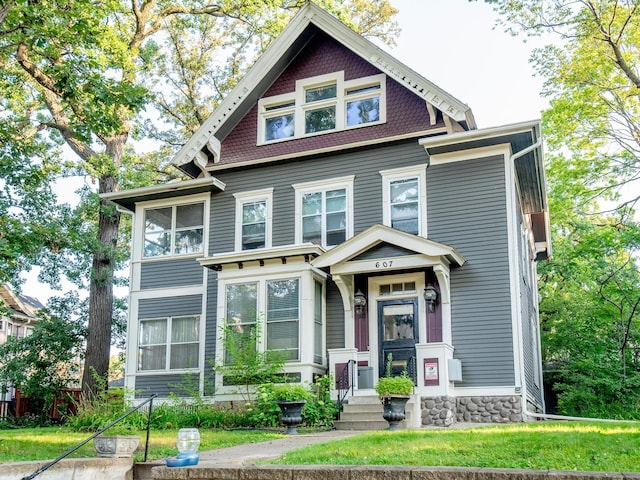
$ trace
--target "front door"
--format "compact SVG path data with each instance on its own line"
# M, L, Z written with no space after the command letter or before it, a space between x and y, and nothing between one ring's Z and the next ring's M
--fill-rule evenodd
M418 307L417 298L405 299L378 301L378 316L380 352L379 367L379 376L387 376L387 365L391 354L391 376L400 374L405 370L415 380L415 345L418 339Z

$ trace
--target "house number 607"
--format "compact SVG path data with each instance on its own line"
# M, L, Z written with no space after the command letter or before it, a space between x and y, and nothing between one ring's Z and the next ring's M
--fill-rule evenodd
M375 263L375 268L388 268L392 266L393 261L391 260L387 261L380 261Z

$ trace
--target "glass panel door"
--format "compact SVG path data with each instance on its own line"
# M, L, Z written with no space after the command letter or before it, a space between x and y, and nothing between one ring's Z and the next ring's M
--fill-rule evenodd
M391 375L399 375L405 370L413 378L415 374L415 345L418 339L418 309L417 298L411 299L380 301L378 303L379 345L380 358L379 363L379 376L386 376L387 364L390 360Z

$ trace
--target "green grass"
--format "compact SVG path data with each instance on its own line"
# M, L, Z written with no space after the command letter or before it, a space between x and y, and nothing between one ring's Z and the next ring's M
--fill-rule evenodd
M458 466L496 468L509 468L627 472L640 472L640 423L538 422L537 423L488 426L472 429L389 431L365 433L337 441L314 445L289 452L281 459L272 463L289 464L394 465L415 466ZM34 460L46 460L55 458L89 436L61 427L36 429L0 430L0 463ZM200 452L246 443L260 442L282 437L281 433L258 431L229 431L200 429L201 437ZM176 454L177 430L151 431L149 451L149 460L160 459ZM71 455L73 457L95 457L91 442ZM143 439L136 455L136 461L143 460L145 432L139 432Z
M43 460L50 460L56 458L90 436L90 433L79 433L63 427L50 427L48 428L30 428L10 430L0 430L0 464L24 461ZM282 437L282 433L276 433L256 431L236 431L206 430L200 429L201 438L200 451L218 449L246 443L253 443ZM150 435L148 460L160 459L177 454L176 445L177 429L171 430L151 431ZM77 458L96 457L92 440L67 458ZM135 461L142 461L144 457L144 444L146 437L146 431L132 434L142 436L141 443L135 455Z
M624 424L576 422L529 423L454 430L421 430L372 432L342 440L303 448L290 452L273 463L288 464L390 465L419 466L455 466L497 468L508 468L629 472L640 472L640 423Z

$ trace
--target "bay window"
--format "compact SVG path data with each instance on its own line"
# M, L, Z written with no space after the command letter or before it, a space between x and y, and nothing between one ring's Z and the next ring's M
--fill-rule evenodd
M265 280L253 282L226 285L226 303L227 327L224 333L235 336L232 342L226 341L226 345L233 344L235 348L254 348L260 351L276 352L286 361L299 360L299 351L300 341L299 337L300 311L300 278ZM225 351L225 362L230 363L234 361L233 352ZM257 315L258 310L265 313L261 315ZM257 336L256 331L265 333Z

